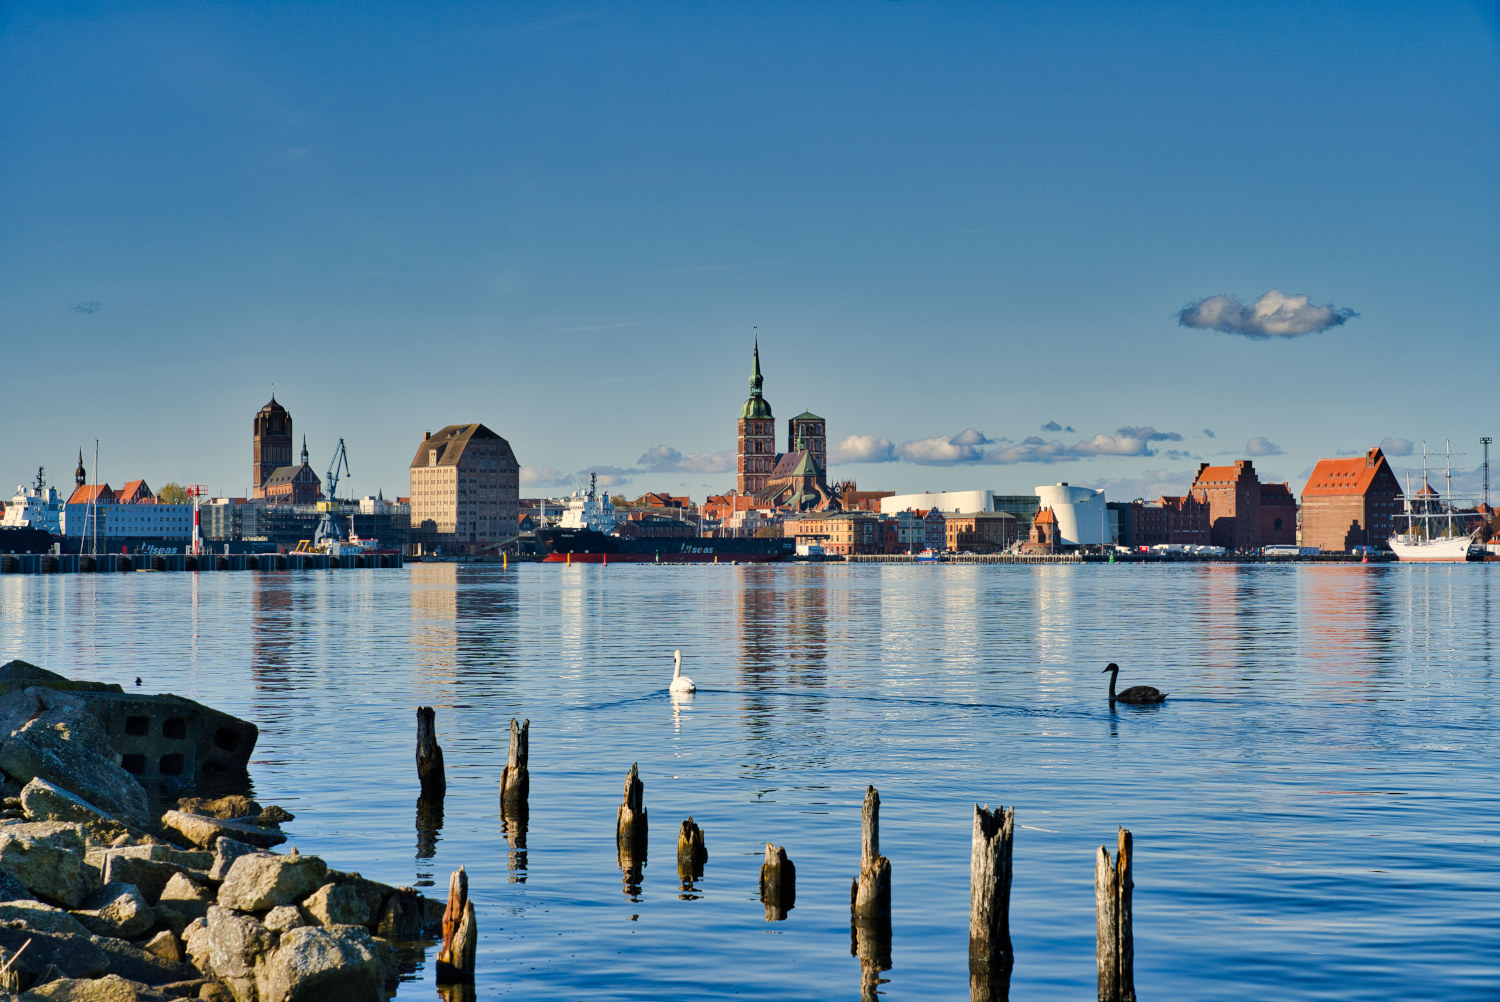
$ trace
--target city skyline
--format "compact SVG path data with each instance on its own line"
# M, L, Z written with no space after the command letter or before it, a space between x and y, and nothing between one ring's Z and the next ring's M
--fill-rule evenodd
M424 430L481 421L514 444L526 496L561 493L596 469L619 492L720 493L734 484L734 421L746 393L753 331L760 332L766 394L779 420L808 409L828 419L829 478L899 492L1085 482L1119 498L1185 492L1199 463L1244 458L1297 493L1317 459L1382 447L1399 472L1452 439L1462 488L1478 491L1479 437L1495 432L1473 392L1490 340L1489 286L1500 262L1500 49L1494 5L1269 5L1212 11L1181 4L962 7L938 4L628 10L607 4L287 9L232 4L210 10L17 3L0 12L0 213L0 312L12 377L0 461L6 492L45 465L53 482L69 483L76 450L101 439L99 480L206 483L215 495L248 495L248 419L274 393L295 415L320 475L340 437L349 445L351 494L405 494L409 457Z

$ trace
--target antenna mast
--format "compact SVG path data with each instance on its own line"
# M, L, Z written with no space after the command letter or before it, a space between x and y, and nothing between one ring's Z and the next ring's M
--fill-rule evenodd
M1489 470L1489 447L1493 440L1491 436L1483 436L1480 440L1483 447L1483 494L1482 501L1488 508L1490 483Z

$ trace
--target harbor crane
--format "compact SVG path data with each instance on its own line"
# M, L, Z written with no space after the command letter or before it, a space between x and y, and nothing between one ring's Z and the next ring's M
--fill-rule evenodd
M348 463L344 440L340 437L325 482L325 500L319 504L321 515L312 543L315 549L321 549L328 544L342 541L344 536L338 522L336 492L341 473L346 477L352 475Z

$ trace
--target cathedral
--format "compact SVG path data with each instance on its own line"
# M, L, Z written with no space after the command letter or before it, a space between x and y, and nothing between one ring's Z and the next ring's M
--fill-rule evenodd
M826 482L826 429L824 419L806 411L787 422L787 452L776 453L775 423L771 407L763 395L763 383L757 341L754 351L749 397L742 407L737 426L737 468L736 495L754 498L754 507L796 511L838 511L842 508L837 491Z
M253 422L252 497L273 503L314 504L321 498L321 481L309 465L305 436L299 464L293 466L293 425L291 415L272 395L272 399L256 415Z

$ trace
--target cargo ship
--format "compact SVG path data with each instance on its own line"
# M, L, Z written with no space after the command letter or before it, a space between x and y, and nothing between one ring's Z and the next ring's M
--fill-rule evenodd
M546 550L545 562L583 562L588 563L633 562L682 563L780 562L795 555L795 540L788 538L683 537L627 538L615 534L617 523L614 506L609 497L598 492L596 478L592 477L589 490L569 498L558 526L538 530L537 537Z

